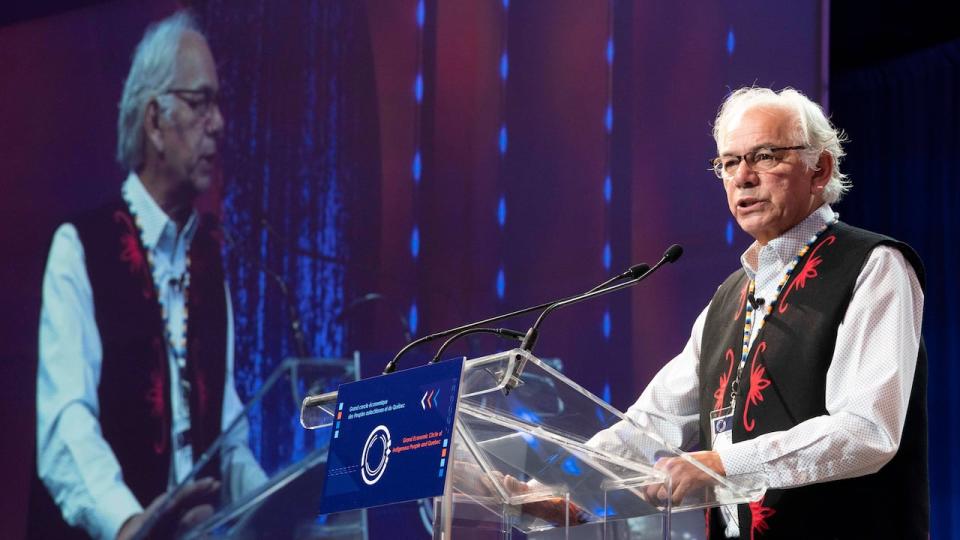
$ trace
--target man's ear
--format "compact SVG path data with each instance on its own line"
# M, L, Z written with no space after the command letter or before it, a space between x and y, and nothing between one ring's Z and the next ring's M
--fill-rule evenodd
M164 149L163 139L159 124L161 120L160 118L161 112L156 99L150 101L144 111L144 117L143 128L145 132L147 144L151 145L158 154L162 154Z
M822 152L816 165L816 169L813 171L812 184L812 189L815 194L822 194L833 173L834 163L833 158L828 152Z

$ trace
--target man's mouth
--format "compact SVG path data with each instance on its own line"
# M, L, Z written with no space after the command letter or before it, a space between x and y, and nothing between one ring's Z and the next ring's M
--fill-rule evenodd
M750 197L746 197L741 199L737 201L737 208L741 210L745 210L749 211L754 209L764 202L763 200L755 198Z

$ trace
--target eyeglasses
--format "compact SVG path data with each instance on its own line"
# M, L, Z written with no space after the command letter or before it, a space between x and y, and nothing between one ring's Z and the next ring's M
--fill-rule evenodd
M188 105L195 114L201 118L205 119L209 118L214 109L218 107L218 96L217 92L210 88L205 87L198 89L193 89L175 88L167 90L165 93L174 95Z
M787 147L779 147L759 148L742 155L733 155L717 157L710 161L711 169L720 180L732 178L736 174L741 162L745 161L748 169L757 172L765 172L770 170L780 163L783 159L782 153L786 151L806 149L808 146L791 146Z

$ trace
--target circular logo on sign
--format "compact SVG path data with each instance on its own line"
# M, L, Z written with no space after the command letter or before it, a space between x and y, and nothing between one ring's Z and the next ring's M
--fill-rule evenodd
M361 475L364 482L368 485L372 485L379 481L383 474L386 468L390 451L391 440L390 439L390 433L386 426L380 425L371 431L363 450L361 462Z

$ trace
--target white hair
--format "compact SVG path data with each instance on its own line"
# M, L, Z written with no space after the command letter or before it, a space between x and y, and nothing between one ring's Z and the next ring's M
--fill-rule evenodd
M796 144L809 147L800 153L802 160L808 169L817 169L817 163L823 152L831 156L833 165L831 176L824 189L823 199L828 203L836 203L850 189L851 183L845 174L840 172L839 164L845 153L841 145L848 139L844 133L831 124L820 106L795 89L787 88L777 92L767 88L745 87L732 92L724 101L720 108L713 127L713 135L719 151L727 124L747 111L759 107L764 107L784 109L795 115Z
M149 26L134 52L131 67L125 82L121 99L119 103L117 152L116 159L126 170L137 171L144 165L145 155L144 111L151 100L161 97L172 85L175 73L176 58L181 39L186 31L201 33L195 20L189 12L181 10L168 17Z

